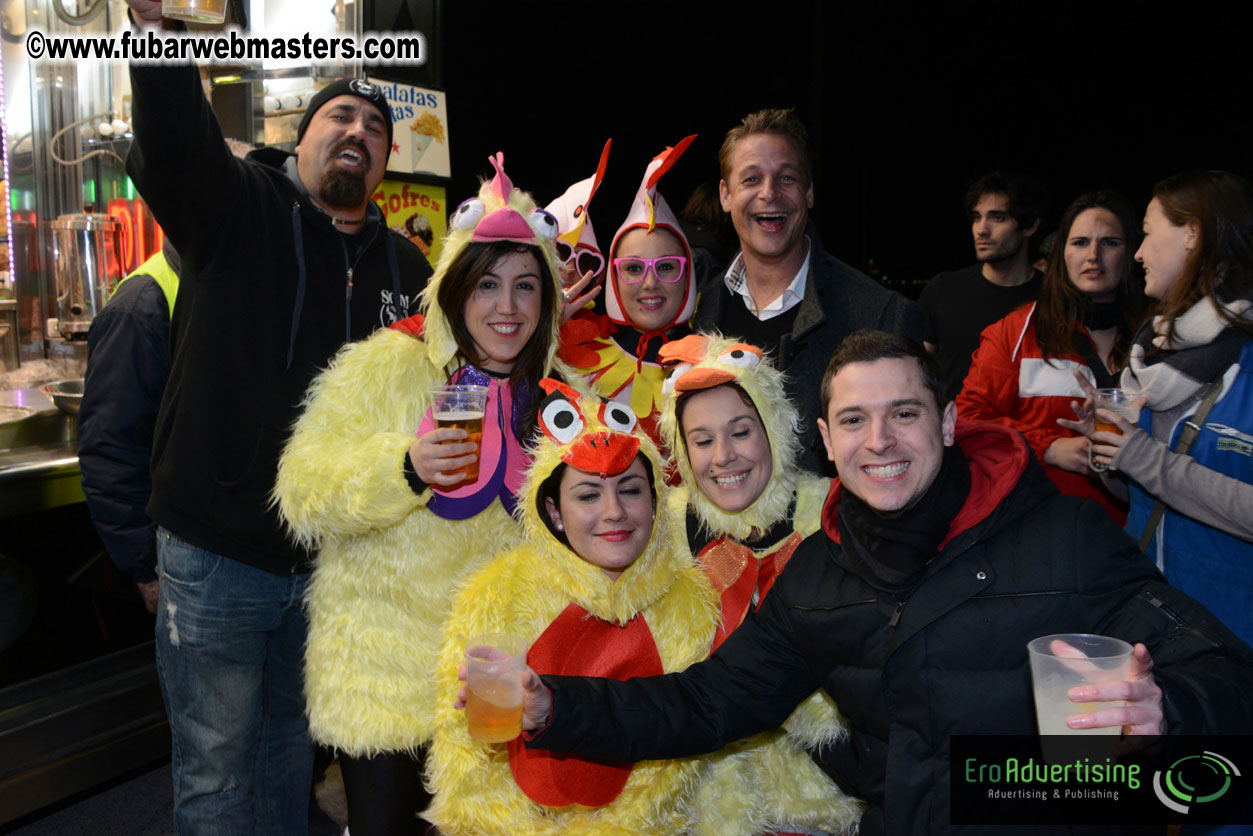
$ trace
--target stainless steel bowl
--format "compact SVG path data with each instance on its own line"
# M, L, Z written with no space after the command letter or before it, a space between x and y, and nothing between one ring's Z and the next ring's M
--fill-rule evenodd
M79 411L84 390L84 379L69 379L45 384L39 388L51 397L55 405L65 413L76 416Z

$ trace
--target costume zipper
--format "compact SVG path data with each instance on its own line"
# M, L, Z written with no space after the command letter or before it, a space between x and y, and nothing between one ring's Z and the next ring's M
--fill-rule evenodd
M893 628L897 626L900 620L905 605L905 601L899 601L889 621L888 626Z

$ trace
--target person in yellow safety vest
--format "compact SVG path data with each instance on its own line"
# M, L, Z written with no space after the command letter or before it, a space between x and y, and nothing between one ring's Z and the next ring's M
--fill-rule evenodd
M149 612L156 613L158 597L156 566L155 525L145 512L151 490L149 466L157 414L170 368L170 323L179 286L179 257L167 238L162 248L120 282L94 321L88 335L88 360L79 419L79 457L83 488L90 517L113 563L134 580Z

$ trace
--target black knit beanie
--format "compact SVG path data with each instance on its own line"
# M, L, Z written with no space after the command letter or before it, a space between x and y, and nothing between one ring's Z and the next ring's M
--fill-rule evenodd
M382 114L386 127L389 150L393 139L393 123L390 106L379 86L360 78L339 79L328 85L314 95L306 107L305 113L299 125L297 133L297 145L301 142L307 128L316 112L327 102L336 97L343 95L351 95L363 99L376 107Z

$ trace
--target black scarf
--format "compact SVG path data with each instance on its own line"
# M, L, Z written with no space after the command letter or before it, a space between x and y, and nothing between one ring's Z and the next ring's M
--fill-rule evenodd
M1089 302L1083 318L1083 324L1090 330L1104 330L1122 326L1124 322L1124 316L1120 305L1116 302Z
M878 514L852 492L844 490L839 500L837 518L843 550L854 571L874 587L896 593L912 588L922 576L928 563L936 554L969 493L971 485L969 467L963 452L955 445L945 449L940 469L933 484L912 507L891 515Z

